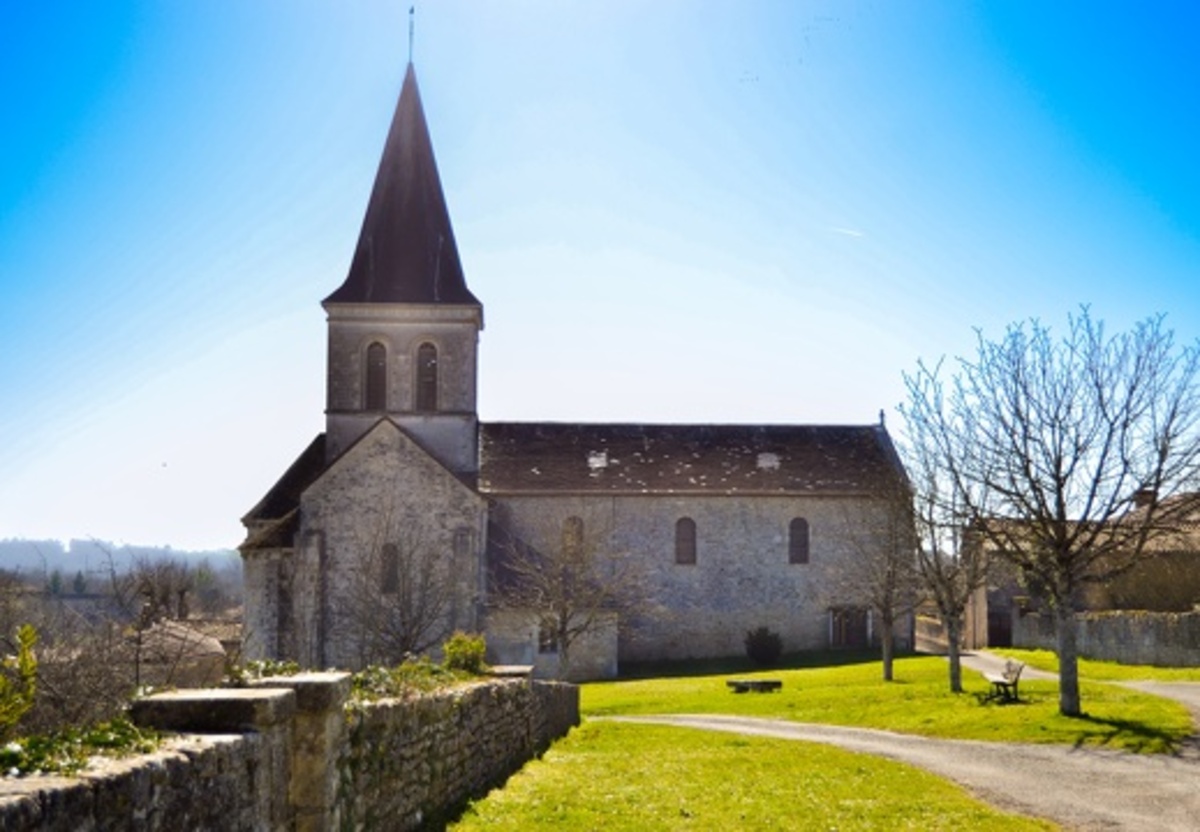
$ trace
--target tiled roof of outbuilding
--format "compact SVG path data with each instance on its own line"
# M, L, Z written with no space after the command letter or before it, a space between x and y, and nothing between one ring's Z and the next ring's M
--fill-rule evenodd
M295 535L299 528L300 510L296 507L280 518L272 518L257 524L248 534L245 540L238 548L243 554L248 552L293 547Z
M852 493L880 489L904 474L888 433L882 426L639 425L625 424L489 423L481 425L481 466L478 489L485 494L606 492L611 493Z

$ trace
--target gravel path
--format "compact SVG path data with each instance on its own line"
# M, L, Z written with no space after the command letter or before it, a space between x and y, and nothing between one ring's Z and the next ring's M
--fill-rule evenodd
M1200 761L1194 758L1159 755L1137 755L1122 752L1060 746L931 739L883 731L734 716L694 715L611 718L619 721L664 724L830 744L915 765L959 783L984 800L1005 810L1049 819L1075 830L1174 830L1194 832L1200 828Z
M960 784L985 801L1005 810L1048 819L1076 830L1154 830L1188 832L1200 831L1200 734L1193 735L1177 755L1139 755L1095 748L935 739L884 731L745 717L713 715L668 715L616 718L622 721L655 723L831 744L853 751L878 755L921 767ZM1130 682L1126 686L1176 700L1188 707L1200 727L1200 683ZM963 667L982 672L1000 672L1006 660L985 650L962 654ZM1021 678L1055 679L1056 675L1027 667Z

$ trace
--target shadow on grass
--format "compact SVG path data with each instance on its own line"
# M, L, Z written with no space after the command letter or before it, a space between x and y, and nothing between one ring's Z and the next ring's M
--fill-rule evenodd
M623 662L620 667L619 680L658 678L680 678L684 677L806 669L878 663L881 659L877 650L830 650L797 652L783 655L778 662L770 666L758 665L745 656L720 658L647 662ZM914 654L906 653L895 656L901 658Z
M1140 721L1111 718L1094 717L1085 713L1077 717L1069 717L1073 724L1079 722L1080 734L1074 745L1078 748L1087 744L1103 747L1118 741L1122 749L1139 753L1157 753L1178 754L1188 738L1149 726Z
M1041 702L1044 698L1024 692L1019 699L1005 699L988 690L970 691L971 696L975 699L977 704L983 707L1014 708L1027 707Z

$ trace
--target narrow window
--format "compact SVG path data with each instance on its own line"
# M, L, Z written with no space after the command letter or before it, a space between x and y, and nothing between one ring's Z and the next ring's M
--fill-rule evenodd
M399 552L396 544L383 544L381 551L381 573L380 578L381 590L382 594L396 594L399 590Z
M470 553L471 549L472 534L470 529L465 527L461 527L455 530L453 541L453 552L456 559L460 559L464 558Z
M582 550L584 534L584 524L582 518L575 516L571 516L566 519L563 526L562 545L564 554L571 556L577 556Z
M558 652L558 641L556 631L552 621L544 620L539 623L538 640L538 652L541 654L554 654Z
M685 517L677 520L675 528L675 560L676 564L692 565L696 564L696 524L691 518Z
M365 409L369 411L381 411L386 409L386 384L387 366L386 351L382 343L374 342L368 347L366 355L366 380Z
M438 360L436 347L430 343L422 343L418 349L417 354L417 361L416 410L420 412L432 412L437 410L438 404Z
M795 518L790 522L789 529L788 551L790 564L807 564L809 560L809 522L804 518Z

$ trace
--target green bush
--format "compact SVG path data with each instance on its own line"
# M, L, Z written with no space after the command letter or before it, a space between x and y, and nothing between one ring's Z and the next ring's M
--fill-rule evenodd
M747 632L744 642L747 654L757 665L770 666L776 664L782 652L782 641L780 635L771 631L767 626L761 626L754 630Z
M302 672L299 664L293 661L268 659L247 661L243 663L231 663L226 666L225 684L230 687L245 687L252 681L275 676L293 676Z
M24 625L17 630L17 655L5 657L0 665L0 738L7 737L19 721L33 706L37 675L37 663L32 650L38 638L36 631L31 625Z
M480 634L471 634L461 631L457 631L443 644L444 664L447 668L475 674L483 672L485 665L486 644L484 636Z
M155 750L160 746L161 735L151 729L137 727L124 716L113 720L81 728L71 727L49 734L18 738L0 747L0 774L8 775L53 774L71 775L85 768L90 758L96 756L115 758L147 753Z
M353 674L351 679L353 699L360 702L382 699L404 698L449 687L469 678L468 674L431 662L425 655L407 660L393 667L371 665Z

